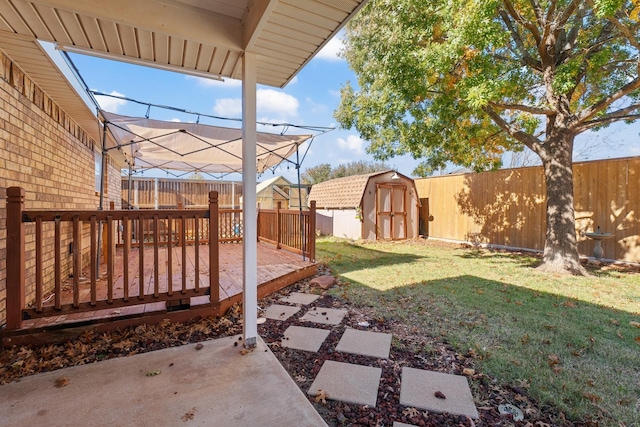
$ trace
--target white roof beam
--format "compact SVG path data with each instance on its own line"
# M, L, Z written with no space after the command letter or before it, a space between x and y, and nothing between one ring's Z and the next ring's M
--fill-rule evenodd
M246 16L244 18L244 31L243 38L244 50L248 51L252 51L262 31L268 22L273 11L278 4L278 0L252 0L248 7Z

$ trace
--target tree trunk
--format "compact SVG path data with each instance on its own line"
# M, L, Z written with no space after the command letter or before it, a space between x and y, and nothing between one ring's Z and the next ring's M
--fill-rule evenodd
M546 217L547 224L546 231L546 237L542 263L537 269L547 272L558 273L567 273L579 275L587 275L586 271L580 263L577 247L575 224L572 160L573 135L565 133L549 137L545 143L547 156L541 156L544 170L547 196Z

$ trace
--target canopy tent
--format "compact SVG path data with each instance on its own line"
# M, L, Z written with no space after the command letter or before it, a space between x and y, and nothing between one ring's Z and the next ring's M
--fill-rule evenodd
M242 173L242 129L220 127L203 124L154 120L149 118L129 117L101 111L105 129L109 131L115 140L116 145L105 150L119 149L123 153L134 171L153 169L225 174L237 172ZM287 135L258 132L256 144L256 171L261 173L276 166L297 152L298 146L314 136L310 134L300 135Z

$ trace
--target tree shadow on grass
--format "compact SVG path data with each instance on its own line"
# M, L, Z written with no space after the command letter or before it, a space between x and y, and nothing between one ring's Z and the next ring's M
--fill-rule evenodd
M376 289L365 276L362 281L354 280L351 274L349 287L342 294L356 304L370 306L376 315L411 326L416 333L443 339L464 354L473 349L478 358L481 370L502 382L514 385L524 380L533 396L544 403L556 406L575 419L585 419L595 414L608 424L612 421L606 414L619 421L633 422L639 415L634 408L640 375L637 369L637 344L633 341L638 332L631 323L638 320L638 315L552 293L533 290L512 284L471 275L462 275L414 283L385 290ZM595 398L604 411L597 410L593 404Z
M465 249L461 249L462 253L457 253L456 256L465 259L480 259L492 262L501 262L507 260L523 267L534 268L541 264L541 260L540 255L532 252L520 251L514 251L474 248Z

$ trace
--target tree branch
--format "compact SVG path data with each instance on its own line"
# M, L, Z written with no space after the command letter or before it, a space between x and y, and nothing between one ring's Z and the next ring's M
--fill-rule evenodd
M635 36L630 28L620 22L620 20L616 17L608 17L607 20L615 26L625 38L629 43L631 45L640 51L640 43Z
M556 112L552 110L540 107L536 107L519 104L508 104L493 102L489 102L489 105L493 108L501 110L516 110L526 112L537 115L547 115L556 114Z
M563 26L569 19L573 14L576 9L581 2L581 0L572 0L570 4L568 4L564 11L559 16L556 21L556 25L558 28ZM582 18L579 12L576 16ZM584 10L584 8L581 9Z
M510 32L515 43L522 57L522 62L527 65L539 71L541 71L542 66L540 62L534 59L528 52L520 36L520 35L514 27L512 22L507 12L500 10L499 12L501 17L507 28Z
M636 77L636 78L605 98L582 111L582 112L578 117L575 123L574 127L578 127L593 117L593 116L607 108L617 100L634 91L640 88L640 78ZM640 62L639 64L638 63L640 69Z
M597 126L605 125L624 120L635 120L640 119L640 104L634 104L593 120L583 122L579 126L575 127L577 131L581 132ZM635 111L635 114L630 114Z
M542 9L539 4L538 0L529 0L530 3L535 14L537 20L540 27L545 29L544 33L546 33L547 23L544 18L542 13ZM550 10L554 7L552 6L554 5L550 6ZM544 35L542 37L544 40Z
M536 44L540 44L541 40L541 36L537 28L529 21L522 17L514 7L509 0L503 0L504 5L505 5L507 10L514 20L522 25L530 31L536 40Z
M494 122L498 126L515 139L523 144L538 154L542 146L541 142L533 136L514 127L503 119L494 109L486 105L483 110Z

